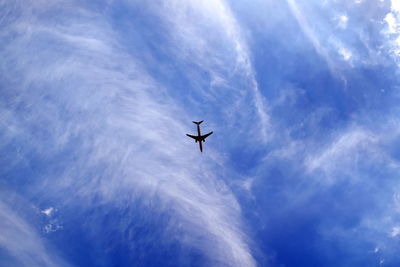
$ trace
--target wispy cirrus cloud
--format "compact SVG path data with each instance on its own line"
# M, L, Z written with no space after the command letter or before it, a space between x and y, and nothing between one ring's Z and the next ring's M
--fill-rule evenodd
M189 68L184 75L188 75L194 87L205 97L212 101L219 101L219 105L224 104L223 119L229 123L242 124L245 129L245 121L249 120L253 111L257 115L257 121L250 120L258 126L252 133L253 137L265 142L270 138L271 128L266 101L262 94L256 79L256 74L251 61L251 54L240 26L229 7L224 1L207 1L199 2L191 1L184 3L173 1L165 1L162 9L156 8L171 27L171 45L177 48L174 53L184 61L198 66L200 70L211 74L209 84L200 84L196 76L191 74Z
M11 205L3 201L0 201L0 251L2 250L12 257L9 259L2 259L2 264L9 266L15 266L19 265L28 266L71 266L57 255L54 248L49 247L49 243L45 241L45 240L28 221L20 216ZM16 202L12 204L16 207Z
M305 160L306 169L309 171L314 171L320 169L327 173L328 176L333 174L329 174L333 169L352 170L356 170L357 158L361 155L359 154L365 152L377 142L377 138L373 134L361 129L352 129L347 132L341 132L339 137L316 154L309 157ZM348 165L351 161L354 164Z
M337 71L333 62L328 52L321 43L316 33L314 33L314 32L310 26L304 13L297 4L296 0L287 0L287 2L292 13L296 19L299 24L300 27L304 33L310 41L316 51L325 61L333 75L337 75Z
M8 153L16 153L10 145L16 142L21 160L15 161L7 176L13 176L16 169L35 161L40 171L33 173L28 166L25 191L39 195L47 202L61 202L60 210L79 204L81 210L89 210L104 203L121 208L118 203L126 199L132 199L132 205L143 199L160 203L159 207L153 207L153 213L175 215L185 234L186 238L183 244L201 252L210 263L234 266L252 266L256 264L241 222L239 206L230 190L217 175L223 162L218 153L212 150L200 160L197 150L182 141L192 119L187 116L184 108L169 95L170 89L157 81L157 76L146 70L145 64L135 57L120 39L127 34L114 29L108 17L88 4L65 5L63 0L48 6L40 2L27 6L15 6L18 15L13 22L8 22L4 36L15 35L4 42L4 60L1 64L4 78L2 86L5 94L2 100L1 116L12 117L1 129L8 138L1 148ZM239 58L245 56L240 42L235 44ZM173 233L177 226L172 224L164 231ZM83 225L91 220L82 217ZM64 228L58 232L68 229L69 224L63 224ZM55 12L55 18L44 15ZM134 225L136 218L128 218ZM126 227L117 230L124 233ZM233 27L228 20L227 27ZM127 211L134 207L126 206ZM12 10L6 4L5 9ZM18 76L18 83L13 79ZM112 9L112 4L106 8Z

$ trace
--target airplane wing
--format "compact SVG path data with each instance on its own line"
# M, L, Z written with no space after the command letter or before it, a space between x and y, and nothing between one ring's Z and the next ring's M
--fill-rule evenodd
M210 132L210 133L203 135L201 137L202 140L205 141L205 137L206 138L214 132Z
M187 134L186 133L187 136L192 138L196 140L197 142L198 137L196 136L191 135Z

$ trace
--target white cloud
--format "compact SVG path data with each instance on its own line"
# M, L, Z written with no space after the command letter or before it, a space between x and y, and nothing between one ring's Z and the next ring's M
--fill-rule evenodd
M399 213L400 213L400 192L395 192L397 193L394 193L393 197L393 201L395 206L396 211Z
M343 58L346 61L350 60L352 56L351 50L350 52L348 49L347 49L343 47L340 47L338 53L339 51L339 53Z
M374 158L375 146L378 140L372 133L362 129L355 128L341 133L331 142L321 149L321 151L316 153L312 153L306 158L305 163L306 171L311 172L318 170L322 171L326 176L328 183L333 182L338 170L346 172L356 172L359 156L367 152Z
M203 69L213 74L214 80L218 80L220 84L228 85L225 90L230 90L235 102L231 107L227 113L231 116L245 110L251 110L255 107L256 113L259 118L259 127L256 129L254 138L262 137L261 141L268 141L270 133L269 129L270 127L269 116L265 100L259 88L252 65L250 52L245 39L242 34L240 26L236 20L228 6L222 1L215 1L209 0L200 2L194 1L187 1L182 5L182 1L166 1L166 7L162 12L170 24L174 27L173 34L176 45L179 49L178 54L184 57L191 62L195 62ZM201 89L204 95L211 98L218 97L216 98L226 97L226 92L222 92L220 96L211 85L211 88ZM233 75L238 75L242 76L246 79L246 83L240 88L235 84L230 84ZM248 100L243 97L249 89L252 95L253 101L252 105L249 105ZM210 49L210 47L222 47L216 41L226 44L221 51L217 49ZM231 62L232 58L229 51L233 51L234 62ZM228 121L239 121L234 118L229 118ZM187 14L192 14L192 16L187 16Z
M12 207L0 200L0 247L4 248L13 258L17 263L26 266L70 266L66 262L55 255L55 251L52 249L48 249L44 241L31 225L14 211Z
M396 12L400 12L400 1L398 0L391 0L391 9Z
M310 23L307 18L308 18L307 14L301 9L295 0L286 0L292 13L296 19L301 29L309 40L313 46L315 50L327 64L329 70L333 76L339 79L343 82L344 87L347 87L347 82L346 78L339 70L332 59L328 48L326 48L326 44L321 43L319 37L315 32L310 25ZM341 19L343 20L346 18L344 17ZM344 22L341 23L344 25Z
M57 218L54 218L57 211L58 210L52 207L50 207L40 211L42 214L46 215L47 222L43 228L43 231L46 233L50 233L55 232L59 230L63 229L63 227Z
M385 18L384 20L385 20L388 25L388 32L391 33L396 33L397 21L393 13L388 13Z
M300 9L295 0L287 0L287 2L289 6L292 13L296 19L299 24L300 27L304 33L310 41L314 47L317 53L324 59L332 73L335 74L336 72L333 62L330 57L327 51L320 42L317 36L314 32L309 25L309 23L306 18L303 11Z
M55 209L53 207L49 207L49 208L42 210L41 209L41 213L42 213L49 217L52 216L53 212L54 214Z
M392 0L391 3L391 10L386 16L384 20L386 22L387 26L386 34L388 37L391 48L390 50L397 60L400 55L400 1L398 0Z
M338 27L342 29L346 29L347 28L348 20L348 16L344 15L341 15L337 17L338 25Z
M21 124L21 138L30 139L29 148L39 155L48 158L77 142L57 175L50 175L42 178L41 185L46 187L46 198L63 198L66 206L85 198L82 207L90 210L93 196L100 196L97 202L118 204L122 198L144 198L154 201L161 200L161 204L154 208L154 213L172 212L182 223L187 235L187 245L201 251L211 260L234 266L256 266L255 261L251 254L248 238L242 228L239 205L230 191L214 170L222 168L223 162L218 153L210 146L200 160L198 149L183 135L191 130L191 120L184 109L169 96L168 89L160 84L145 68L145 64L133 56L125 46L118 42L121 38L100 14L88 11L76 14L75 8L60 1L52 5L76 16L73 20L63 17L53 23L43 22L36 12L42 12L33 8L14 25L9 26L8 31L16 35L5 48L2 66L13 66L22 76L14 91L20 104L33 103L28 114L22 116L11 108L4 112L13 113L16 128ZM237 29L222 3L209 1L207 11L216 10L217 19L225 23L223 28L235 44L238 65L252 74L247 53L237 34ZM265 110L255 82L251 84L259 114L262 119ZM205 51L211 47L202 47L202 36L188 28L180 28L200 43L198 49ZM40 125L46 125L46 139L35 136L31 128ZM56 222L50 221L44 228L44 232L51 232L62 227ZM50 217L54 211L51 207L41 212ZM29 27L29 34L20 33L19 29ZM176 7L185 16L186 10ZM40 85L32 88L31 84Z
M392 237L396 237L400 235L400 226L397 226L393 227L390 233L391 238Z
M377 127L375 123L372 128L366 126L362 127L354 124L346 129L338 131L323 143L318 142L316 143L311 142L302 146L308 146L304 162L304 167L306 171L314 177L319 178L329 184L333 183L342 177L345 177L353 182L361 182L364 175L368 175L367 169L376 166L383 170L390 172L400 170L400 165L397 159L393 157L387 147L397 140L399 133L399 127L392 119L382 120ZM398 209L398 200L397 193L393 195L394 209Z
M46 233L50 233L55 232L61 229L63 229L63 226L59 224L57 220L52 220L52 221L45 225L43 229L44 232Z

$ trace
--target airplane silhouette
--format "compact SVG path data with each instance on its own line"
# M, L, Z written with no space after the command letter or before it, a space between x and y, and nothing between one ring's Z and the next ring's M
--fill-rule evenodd
M202 152L202 142L205 142L205 138L206 138L214 132L207 133L209 134L201 135L200 130L200 126L199 126L203 121L203 120L199 122L192 121L197 125L197 128L198 136L195 136L187 134L186 135L196 140L195 141L195 142L199 142L200 151Z

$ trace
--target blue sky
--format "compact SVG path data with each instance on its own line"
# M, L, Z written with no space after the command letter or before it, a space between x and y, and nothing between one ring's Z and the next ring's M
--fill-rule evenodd
M5 1L0 7L0 266L347 266L400 266L400 228L400 126L399 122L400 0L329 0L177 1L173 0L159 1ZM195 142L184 135L196 131L193 120L204 120L202 131L214 131L205 144L201 155Z

